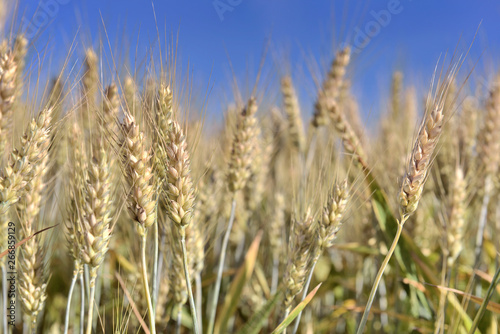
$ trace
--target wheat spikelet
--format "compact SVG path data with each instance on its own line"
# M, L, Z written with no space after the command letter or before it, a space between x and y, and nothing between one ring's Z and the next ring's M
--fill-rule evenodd
M338 51L327 76L323 83L321 91L318 93L313 116L311 123L315 128L326 125L328 122L328 110L330 110L332 105L335 101L339 92L339 88L341 87L346 70L350 60L350 48L348 47Z
M8 210L10 206L18 202L19 198L22 196L26 186L34 176L36 171L34 167L47 155L50 142L50 128L52 113L52 108L42 110L38 116L31 121L27 130L21 139L21 146L20 150L13 150L12 156L10 162L4 169L3 174L0 180L0 214L5 214Z
M169 87L161 85L158 93L158 97L156 109L156 118L157 132L155 140L155 151L154 162L155 172L160 180L167 180L167 164L168 158L166 150L164 148L168 143L169 137L168 133L170 132L173 119L173 112L172 105L173 97L172 92Z
M250 168L252 163L258 132L257 119L254 117L257 110L256 102L254 98L250 98L246 106L239 116L236 130L234 134L229 164L228 177L228 185L231 192L235 192L243 188L251 174Z
M353 161L357 163L364 169L369 169L366 156L363 149L362 145L358 137L351 127L346 119L344 114L340 111L336 103L333 103L330 107L329 114L332 124L340 135L344 146L346 150L349 154L353 155Z
M346 209L349 196L349 192L347 186L347 179L343 182L335 185L329 196L327 203L323 210L323 214L318 226L318 245L320 250L331 247L342 225L342 221Z
M107 153L99 139L97 139L93 148L93 155L88 167L88 179L85 185L85 204L83 212L80 242L82 247L81 254L83 262L89 266L92 279L97 275L97 270L103 261L107 251L112 232L110 228L111 219L110 176L110 167Z
M432 156L437 145L442 129L444 122L443 105L441 101L437 101L432 107L432 110L426 115L418 133L411 155L410 159L400 190L399 198L400 202L400 210L402 219L408 216L415 211L418 205L432 160Z
M114 83L109 85L106 89L104 93L103 110L103 120L104 128L108 131L110 135L115 136L118 132L118 128L117 124L119 109L120 101L117 87Z
M25 243L19 250L20 255L19 264L19 293L24 315L27 319L27 323L31 323L32 328L36 328L37 315L43 308L46 297L47 277L46 277L44 260L45 256L45 249L38 238L32 238ZM47 165L49 156L47 153L34 168L34 175L30 182L27 183L24 193L17 205L17 209L22 229L21 238L23 239L30 236L39 229L37 223L41 206L42 194L45 185L44 180L47 170Z
M281 89L283 97L284 110L285 110L288 120L288 128L289 136L293 145L299 152L303 152L305 148L305 137L303 125L298 99L290 76L285 76L281 82Z
M286 309L286 314L290 311L293 300L302 290L310 267L311 253L313 247L314 225L314 218L310 213L309 209L303 220L299 221L294 219L292 222L292 229L290 233L290 239L288 247L288 261L284 278L284 282L286 289L284 305Z
M1 55L0 62L0 140L0 157L4 157L8 144L12 119L12 108L14 103L16 92L16 79L17 65L11 52L5 54Z
M167 157L167 182L165 186L165 191L167 202L167 213L169 217L179 228L183 228L190 224L192 219L195 195L191 175L190 161L186 139L180 126L176 121L172 121L170 130L168 133L167 145L165 149Z
M250 167L251 173L244 190L245 203L249 212L253 212L257 210L263 199L269 175L269 168L273 150L273 142L271 137L267 132L265 136L255 138L256 144L254 150L254 157L253 162Z
M147 229L154 224L156 217L155 211L156 203L154 199L154 190L151 178L153 177L151 165L151 156L145 146L145 137L136 124L133 116L127 114L124 119L123 128L124 137L122 146L123 154L122 159L127 179L131 188L130 194L128 197L128 206L131 217L137 223L137 230L142 237L147 233Z

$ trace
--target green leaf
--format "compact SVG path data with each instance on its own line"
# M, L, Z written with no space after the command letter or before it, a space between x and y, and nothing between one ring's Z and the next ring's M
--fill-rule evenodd
M245 260L243 264L239 269L230 287L225 299L222 311L218 314L222 314L217 319L214 329L215 333L227 333L227 325L229 320L235 312L239 302L243 289L245 285L252 275L256 261L262 235L262 231L260 231L252 243L245 257Z
M288 316L287 318L283 320L281 324L271 333L274 334L278 334L284 331L294 320L302 311L312 299L315 295L322 283L320 283L309 293L303 301L296 306Z
M271 299L270 299L254 314L252 316L246 323L237 333L240 334L257 334L261 329L265 323L265 320L268 319L271 312L279 301L281 301L283 297L283 288L281 288L273 295Z

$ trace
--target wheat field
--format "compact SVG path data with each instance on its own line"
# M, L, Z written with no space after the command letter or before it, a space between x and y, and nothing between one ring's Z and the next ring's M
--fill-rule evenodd
M227 92L221 123L211 120L203 100L220 98L193 87L192 75L177 72L175 37L169 42L159 57L134 68L115 59L105 36L91 47L76 37L68 50L58 50L64 60L53 78L46 70L52 54L36 49L23 31L5 24L12 8L0 0L0 18L4 18L0 48L0 198L1 333L357 333L499 333L500 311L500 134L500 75L478 75L465 48L443 56L429 72L434 73L424 92L401 71L390 72L391 84L376 126L367 124L366 115L352 89L353 49L350 45L337 46L328 68L318 79L317 87L307 87L290 65L274 70L272 84L261 90L259 75ZM315 90L314 104L307 106L299 99L304 89ZM479 76L481 85L470 84Z

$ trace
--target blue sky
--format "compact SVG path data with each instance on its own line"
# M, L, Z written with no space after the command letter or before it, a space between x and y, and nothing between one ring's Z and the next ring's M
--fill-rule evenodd
M356 44L359 50L354 56L349 72L353 83L353 92L359 97L365 116L373 118L385 101L379 97L386 95L389 88L391 73L396 69L404 71L406 82L427 86L437 61L445 52L452 53L457 48L464 53L478 32L466 65L464 77L475 62L479 61L473 76L483 82L496 68L491 65L493 59L500 59L500 2L493 0L472 1L460 0L382 0L362 1L236 0L199 1L143 0L19 0L18 21L22 14L29 19L22 22L23 27L30 21L41 31L35 45L49 45L54 54L65 55L60 50L67 48L78 30L84 37L76 38L80 46L92 40L93 46L105 30L113 47L123 50L131 48L132 59L137 45L139 56L143 58L151 46L156 46L157 26L161 36L179 33L179 54L184 69L189 61L194 86L206 88L209 81L213 88L209 98L210 113L216 116L223 107L221 97L230 94L231 69L230 62L239 82L254 82L264 50L266 58L262 88L277 84L278 75L291 68L296 83L300 83L301 100L305 110L310 110L315 91L313 78L318 74L324 73L337 47L343 43ZM267 98L272 102L279 102L276 95ZM359 41L368 42L363 48L359 48ZM43 14L33 13L45 13L49 20L44 20Z

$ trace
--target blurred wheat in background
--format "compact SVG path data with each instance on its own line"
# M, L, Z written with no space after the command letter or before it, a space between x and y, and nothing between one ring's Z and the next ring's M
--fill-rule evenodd
M26 22L18 4L0 1L1 40L0 49L0 253L1 279L1 333L393 333L499 333L500 282L500 75L473 76L476 60L468 54L467 47L445 54L453 45L443 47L443 56L427 71L433 75L424 92L400 70L388 74L392 79L377 125L373 125L352 89L359 45L337 44L325 72L315 75L315 85L301 79L303 74L286 59L243 83L236 77L225 99L194 87L196 71L180 72L176 37L158 32L157 41L168 40L159 52L140 50L148 59L133 66L114 52L106 33L87 44L79 32L68 48L49 52L34 46L45 22L32 20L28 30L16 27L14 21ZM223 123L213 124L207 111L206 96L224 107ZM242 2L217 1L217 15L227 17ZM314 91L311 106L300 100L304 91ZM54 52L64 61L51 63ZM55 1L51 13L66 1Z

